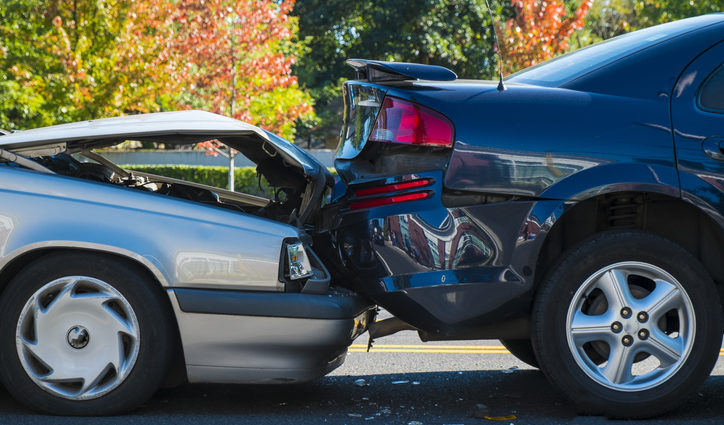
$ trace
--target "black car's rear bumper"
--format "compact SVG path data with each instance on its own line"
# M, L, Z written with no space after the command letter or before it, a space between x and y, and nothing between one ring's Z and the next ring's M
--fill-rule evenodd
M329 258L336 255L341 265L329 267L335 277L352 283L357 291L368 296L399 318L420 330L424 339L481 338L529 338L528 318L533 294L536 269L535 262L547 231L563 207L562 201L515 200L490 202L467 206L453 206L448 197L444 206L439 172L417 173L412 179L429 178L436 182L429 188L434 194L430 198L402 204L342 213L333 243L334 249L323 253L327 265L333 264Z

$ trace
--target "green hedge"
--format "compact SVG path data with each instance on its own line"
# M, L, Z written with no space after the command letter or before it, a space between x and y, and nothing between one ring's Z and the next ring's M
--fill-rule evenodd
M221 188L228 188L228 168L221 166L200 166L178 165L121 165L123 169L131 170L164 176ZM243 167L235 169L235 191L261 196L272 197L272 189L270 189L265 179L261 180L261 190L259 186L259 181L254 167Z

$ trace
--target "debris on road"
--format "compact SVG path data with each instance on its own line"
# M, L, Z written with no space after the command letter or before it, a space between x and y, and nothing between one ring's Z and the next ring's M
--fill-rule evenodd
M480 403L479 403L475 405L471 411L469 416L476 418L484 418L488 416L490 412L490 411L487 405Z
M507 415L505 416L484 416L484 420L485 419L493 421L506 421L518 419L516 415Z

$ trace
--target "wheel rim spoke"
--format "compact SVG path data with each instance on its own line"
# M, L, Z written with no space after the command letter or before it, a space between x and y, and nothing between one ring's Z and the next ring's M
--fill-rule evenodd
M588 315L579 310L575 314L572 322L570 326L570 331L577 346L581 347L584 343L595 341L606 341L610 339L612 315L608 314L598 315Z
M667 367L679 361L683 355L684 347L683 341L681 337L672 338L661 331L657 329L652 332L647 344L646 345L647 352L657 358L661 363L661 367Z
M648 312L652 319L656 320L663 314L673 309L682 308L682 299L680 290L670 283L662 280L656 280L656 288L646 297L640 301L643 310Z
M63 279L63 286L61 290L56 294L52 301L45 306L41 306L39 297L36 297L38 304L36 304L38 308L40 313L44 313L53 308L58 302L62 300L72 292L76 285L78 281L78 279L74 277Z
M625 383L631 381L632 377L632 369L634 356L631 348L620 345L614 345L614 349L611 349L607 364L601 371L602 375L611 382L617 384Z
M626 274L618 269L614 269L602 274L594 285L604 293L609 304L609 308L617 311L626 306L631 305L632 297L628 286Z

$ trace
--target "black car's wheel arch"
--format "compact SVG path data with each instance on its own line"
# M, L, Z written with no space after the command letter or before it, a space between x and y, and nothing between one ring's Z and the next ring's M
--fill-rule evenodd
M132 258L110 252L80 248L38 248L19 255L6 265L0 272L0 298L7 285L18 272L38 259L48 255L85 252L91 255L105 257L123 262L129 267L146 276L150 282L157 283L154 290L161 296L157 297L165 302L163 309L167 312L172 334L173 346L170 351L175 355L170 363L163 383L163 387L180 385L187 382L184 354L177 322L174 316L172 307L169 299L155 275L146 266Z
M724 229L703 211L691 204L678 198L650 192L616 192L595 196L578 203L564 212L547 233L540 249L535 267L533 299L540 283L563 253L580 242L594 235L605 231L626 229L643 231L663 237L675 243L688 251L702 263L716 285L720 298L724 304L724 265L718 261L720 253L724 251Z

